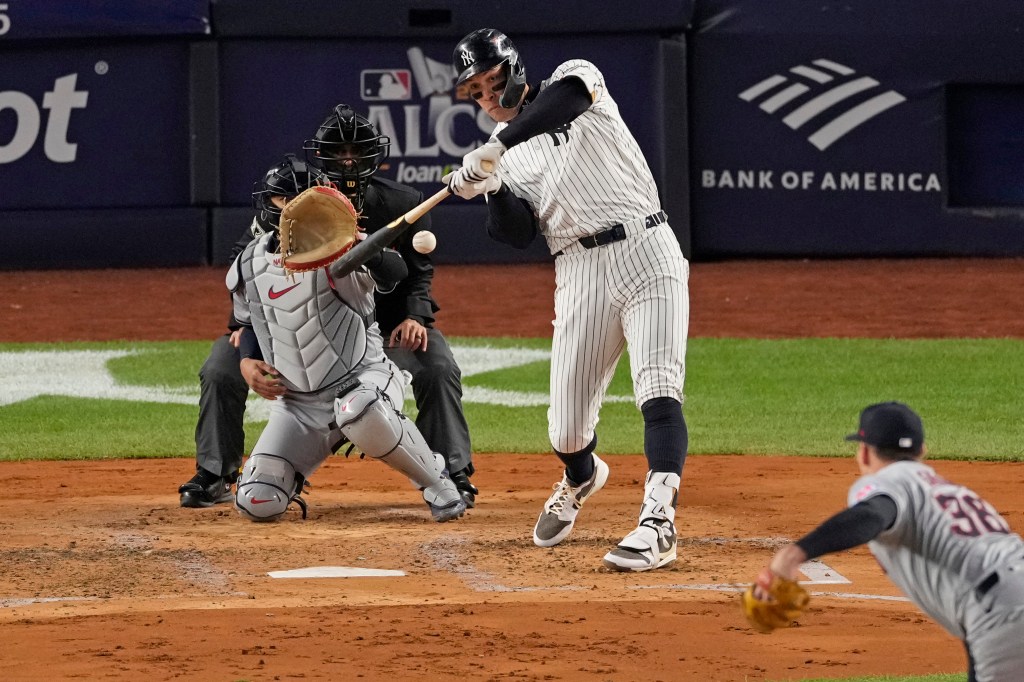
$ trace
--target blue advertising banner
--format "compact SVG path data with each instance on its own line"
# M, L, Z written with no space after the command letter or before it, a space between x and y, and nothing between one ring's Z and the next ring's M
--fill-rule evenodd
M335 104L346 103L371 120L391 141L390 158L379 175L420 188L426 195L437 191L441 177L467 153L486 140L494 125L473 101L459 98L452 90L455 74L450 61L455 40L363 40L353 39L340 41L229 41L221 47L221 131L222 201L225 205L249 204L252 183L287 152L301 153L303 141L312 137ZM656 77L658 38L654 36L630 36L629 41L604 35L574 38L513 37L525 63L528 82L539 83L563 61L574 58L590 59L603 71L609 89L653 168L660 168L663 154L662 136L656 99L660 83Z
M0 5L0 41L28 39L56 39L94 37L205 34L210 32L210 0L85 0L4 0Z
M265 0L215 0L210 8L215 35L222 37L360 38L421 39L445 35L456 39L477 28L492 26L512 36L547 34L571 35L592 34L664 34L683 31L689 24L695 0L632 0L628 3L604 2L597 5L591 0L519 0L513 5L503 0L443 1L426 3L421 0L389 0L380 11L371 11L367 4L334 0L292 0L288 2L269 2Z
M985 196L963 178L976 178L980 168L968 167L951 174L949 164L982 160L1009 138L1006 125L987 133L962 90L956 117L947 117L947 92L951 83L1024 82L1024 60L1018 37L1024 13L1008 4L986 17L975 17L965 4L896 2L890 16L876 6L868 17L840 2L810 9L805 2L712 1L699 5L691 46L691 171L694 253L703 256L760 255L916 255L1020 253L1024 248L1023 214L952 210L950 182L958 175L972 190L959 193L966 199ZM1013 119L1013 103L1022 101L1011 94L985 99L987 107L1004 106L996 120ZM991 24L984 36L965 28L969 22ZM1024 157L1019 144L1015 150L1024 172ZM927 23L913 18L927 13Z
M0 210L35 209L187 206L190 200L189 179L188 45L184 43L65 47L60 50L40 50L24 47L6 48L3 55L5 68L0 73L0 188Z

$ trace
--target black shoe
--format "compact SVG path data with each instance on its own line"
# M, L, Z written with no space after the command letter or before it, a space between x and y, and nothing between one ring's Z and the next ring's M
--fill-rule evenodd
M475 507L475 498L479 491L469 480L469 476L472 471L471 467L468 467L452 474L450 477L455 484L468 510Z
M220 477L200 468L192 479L179 487L178 491L180 495L180 506L188 508L204 508L219 504L233 501L232 485L235 477Z

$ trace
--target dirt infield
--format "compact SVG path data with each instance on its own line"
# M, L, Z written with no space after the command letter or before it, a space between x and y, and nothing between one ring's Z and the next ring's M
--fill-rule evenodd
M585 507L572 539L554 549L536 549L529 538L533 522L560 469L552 456L478 454L480 504L459 522L436 525L406 480L377 462L333 458L316 474L306 521L293 511L280 524L252 525L226 506L203 510L179 509L175 487L189 475L190 459L0 464L6 492L0 502L0 658L5 679L402 680L777 680L874 674L916 674L965 670L964 655L956 642L902 599L864 549L833 556L812 577L813 605L798 627L768 636L752 633L740 618L734 585L750 578L776 545L841 506L855 473L851 459L691 456L686 464L679 517L680 560L666 570L628 576L602 570L599 558L634 525L645 466L642 456L612 456L610 484ZM691 282L693 336L1024 337L1019 292L1024 290L1024 263L1018 260L893 261L720 263L694 265ZM0 273L5 298L0 342L108 339L211 339L222 331L227 305L219 268L181 270ZM439 325L448 335L549 336L553 272L544 266L442 267L438 273ZM1017 529L1024 527L1024 465L938 462L940 472L983 491ZM402 571L403 576L286 579L267 573L308 567L348 567ZM814 481L794 494L794 481Z

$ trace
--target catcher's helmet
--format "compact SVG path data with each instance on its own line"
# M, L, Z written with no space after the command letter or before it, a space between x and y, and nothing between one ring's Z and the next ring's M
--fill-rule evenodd
M477 29L463 38L454 49L452 58L455 71L459 74L456 83L457 87L473 76L487 71L502 63L506 79L506 84L499 101L501 107L511 109L519 105L526 84L525 69L517 49L512 42L504 33L492 28Z
M330 185L330 180L321 170L298 158L293 154L286 154L283 161L270 168L261 180L256 181L253 186L252 198L253 206L257 211L257 221L264 230L277 230L282 209L273 203L272 197L279 196L291 199L310 187Z
M321 166L327 175L352 202L358 211L362 208L366 187L370 179L388 157L390 150L390 138L380 134L369 120L358 114L347 104L338 104L319 127L314 138L306 141L303 147L310 161Z

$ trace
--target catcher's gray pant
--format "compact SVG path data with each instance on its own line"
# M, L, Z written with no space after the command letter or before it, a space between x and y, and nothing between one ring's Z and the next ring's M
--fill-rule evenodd
M199 372L200 384L199 416L195 432L197 465L214 474L227 477L237 471L241 466L245 449L243 421L249 387L241 376L239 367L240 359L238 350L231 345L227 334L214 341L209 355Z
M385 347L385 353L399 368L411 374L413 392L418 411L415 424L431 449L444 454L450 472L454 473L467 467L471 462L471 446L468 426L463 412L461 373L446 339L439 330L428 328L427 333L428 344L426 351L411 351L406 349Z
M296 471L308 479L331 453L333 448L342 441L343 436L335 423L334 405L337 384L315 393L289 393L273 402L270 412L270 418L251 453L273 455L288 461ZM386 361L372 364L359 371L358 378L363 384L379 389L389 397L394 409L400 409L405 389L405 384L394 364Z
M471 461L471 446L468 428L463 411L461 373L445 337L437 329L428 329L428 347L426 351L411 351L399 348L385 348L385 353L401 369L412 374L413 392L419 413L415 423L431 449L444 454L451 473L467 468ZM225 477L241 468L245 450L243 421L248 387L240 375L238 350L230 344L229 334L216 339L199 374L201 391L199 417L195 433L197 465L213 473Z

